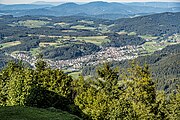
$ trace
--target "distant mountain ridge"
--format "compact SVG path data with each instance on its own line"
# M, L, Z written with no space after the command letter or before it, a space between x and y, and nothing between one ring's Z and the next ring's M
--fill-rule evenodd
M63 4L65 2L52 2L40 1L35 1L37 2L33 2L30 4L41 5L55 5L53 6Z
M47 5L49 4L45 5L41 5L29 4L16 4L10 5L0 4L0 10L26 10L35 9L39 9L43 8L52 7L52 5Z
M26 4L8 5L0 4L0 14L4 14L17 16L30 15L43 15L62 16L68 16L75 15L83 13L82 16L84 15L92 17L111 19L115 19L125 17L131 17L136 15L147 14L159 13L166 12L180 12L180 3L178 2L168 2L170 3L162 2L155 2L139 3L141 2L133 3L128 3L108 2L99 1L97 2L92 2L81 4L79 4L71 2L67 3L62 3L64 4L59 3L59 5L55 6L50 3L41 1L31 4ZM105 15L104 16L104 17L101 16Z
M178 2L133 2L129 3L124 3L128 5L139 6L148 6L153 7L166 8L171 8L169 7L173 8L171 7L176 7L180 6L180 3Z

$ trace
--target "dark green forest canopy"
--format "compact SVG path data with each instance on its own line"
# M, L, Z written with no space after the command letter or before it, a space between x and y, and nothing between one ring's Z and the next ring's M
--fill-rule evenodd
M100 49L97 45L90 43L81 43L79 44L75 44L69 45L62 47L57 48L51 47L48 49L42 52L42 53L44 56L44 58L47 58L59 60L59 59L64 60L65 58L65 60L70 58L72 59L82 56L91 54L99 51Z
M179 33L180 31L180 20L179 22L180 16L180 12L174 13L170 13L166 12L168 13L157 14L145 16L132 18L133 19L126 19L128 18L116 20L114 23L115 25L112 27L111 28L112 31L116 31L116 32L124 30L130 32L135 32L140 35L149 35L160 36L166 34L170 35L175 33Z
M142 39L142 38L135 35L130 35L124 34L126 35L120 35L116 33L112 34L108 34L108 37L111 41L107 43L104 44L104 46L109 47L120 47L130 45L143 45L141 44L145 43L145 39Z
M58 112L62 112L61 110L67 111L82 118L89 120L114 119L135 119L139 120L144 119L168 119L173 120L179 118L180 109L180 99L179 88L177 87L176 91L168 96L163 92L159 91L155 88L155 84L151 78L149 69L147 65L141 67L136 64L132 64L131 68L129 68L127 72L121 75L122 79L120 82L118 79L120 77L117 70L112 68L107 64L105 64L97 70L98 77L94 79L85 80L81 75L78 79L74 80L68 75L63 73L63 71L56 69L52 69L47 66L47 63L39 59L36 65L36 69L32 69L28 67L24 67L22 63L10 62L0 73L0 105L3 106L0 110L8 110L7 106L28 106L32 107L44 108ZM11 109L22 109L22 107L14 107ZM34 111L39 110L35 108ZM6 114L3 111L2 114ZM22 115L20 112L18 115ZM33 108L28 110L31 111Z
M130 18L115 20L114 21L110 20L96 19L88 17L72 16L65 17L61 17L43 16L45 17L29 16L15 17L8 15L10 16L1 16L0 23L0 33L4 36L18 35L25 34L34 34L32 33L41 34L45 34L49 35L50 32L53 35L66 35L66 33L62 33L58 31L60 30L67 29L72 26L77 25L83 25L88 26L88 24L86 23L80 23L77 21L85 20L94 22L93 26L95 27L99 25L100 24L106 25L110 25L115 24L109 29L116 32L118 32L124 30L128 32L135 32L140 35L153 35L157 36L166 34L170 35L174 33L179 33L180 29L179 22L180 17L180 13L178 12L176 13L163 13L144 16L137 17L133 18ZM37 20L46 22L50 22L41 28L30 29L26 27L22 26L12 26L11 27L12 23L17 23L20 21L25 21L28 20ZM97 34L96 32L82 30L76 33L70 33L73 35L89 36ZM62 22L67 23L71 23L67 28L63 28L60 26L56 26L56 28L46 27L48 26L52 26L52 24L56 23L60 23Z

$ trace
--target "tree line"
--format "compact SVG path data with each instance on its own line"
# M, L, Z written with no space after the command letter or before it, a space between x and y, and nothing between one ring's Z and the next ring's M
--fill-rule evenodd
M24 66L22 62L9 62L7 66L0 72L0 106L27 106L45 108L53 107L55 108L64 110L79 116L85 119L101 120L130 119L134 120L148 119L152 120L156 119L165 120L177 120L180 116L180 93L179 95L180 88L178 87L170 94L165 94L164 91L160 91L156 89L156 83L152 80L148 65L145 65L142 67L134 63L131 66L128 70L123 73L119 74L118 70L114 68L111 68L108 64L104 64L103 67L98 68L96 72L99 75L93 79L86 79L82 76L79 76L79 78L73 80L72 77L64 73L62 70L49 68L47 63L40 59L36 64L36 68L34 69Z

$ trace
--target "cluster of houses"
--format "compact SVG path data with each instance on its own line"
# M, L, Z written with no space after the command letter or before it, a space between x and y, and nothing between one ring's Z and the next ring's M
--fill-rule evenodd
M108 47L104 48L100 51L93 54L80 57L75 59L61 60L53 61L55 60L46 60L50 67L54 68L63 69L74 71L79 70L85 65L96 65L104 62L117 61L121 61L127 59L132 59L137 57L139 52L139 48L142 46L131 46L127 45L129 46L119 47ZM30 54L26 52L21 52L17 53L11 54L11 56L17 59L22 60L27 62L33 66L35 66L35 62L37 61L36 57L35 57Z

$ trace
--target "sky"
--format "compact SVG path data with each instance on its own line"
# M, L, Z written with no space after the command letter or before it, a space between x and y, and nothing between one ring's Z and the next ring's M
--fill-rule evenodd
M25 4L34 2L39 1L54 2L86 2L99 1L114 2L138 2L136 1L141 2L145 2L152 1L159 2L160 1L169 2L180 1L178 0L0 0L0 4Z

